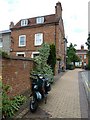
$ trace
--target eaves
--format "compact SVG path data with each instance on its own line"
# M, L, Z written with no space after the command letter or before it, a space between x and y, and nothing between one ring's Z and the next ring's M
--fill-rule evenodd
M27 26L22 26L24 27L19 26L12 28L11 27L11 31L16 30L26 29L37 28L47 26L55 25L59 25L59 22L57 21L48 23L38 24L34 24L30 26L31 25Z

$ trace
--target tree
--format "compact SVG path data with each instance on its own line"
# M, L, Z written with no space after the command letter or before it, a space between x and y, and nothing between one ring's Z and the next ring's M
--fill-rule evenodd
M88 51L90 51L90 34L89 32L88 37L86 44L88 47Z
M88 68L90 71L90 34L89 32L88 37L86 44L88 47L88 53L87 51L88 59Z
M74 46L71 42L70 45L67 49L67 64L71 64L73 62L74 67L75 66L75 62L79 62L80 60L80 59L76 53L76 48L75 50L76 43Z
M45 76L49 77L49 81L52 82L53 82L53 73L51 68L47 63L48 57L50 53L50 48L49 44L45 43L41 45L43 46L38 50L39 52L39 56L36 56L34 59L35 64L36 62L36 66L34 70L33 69L33 73L47 75Z
M54 75L55 71L56 59L56 49L54 44L51 44L50 47L50 54L48 58L47 62L51 67Z

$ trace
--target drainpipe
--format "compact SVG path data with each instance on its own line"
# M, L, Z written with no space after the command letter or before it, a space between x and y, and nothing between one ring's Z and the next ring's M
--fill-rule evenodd
M56 46L56 23L55 26L54 38L55 48Z
M56 57L57 59L57 54L56 41L56 24L55 22L55 27L54 38L54 42L56 50ZM53 74L57 74L57 68L55 64L55 73ZM57 65L57 61L56 59L56 63Z
M66 49L68 41L67 42L67 38L64 37L63 40L64 38L64 58L65 70L66 68L66 59L67 49Z

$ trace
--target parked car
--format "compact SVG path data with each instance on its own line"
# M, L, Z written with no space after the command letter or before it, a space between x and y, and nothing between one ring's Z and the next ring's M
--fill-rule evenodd
M70 64L67 64L66 67L66 69L73 70L74 69L74 65Z

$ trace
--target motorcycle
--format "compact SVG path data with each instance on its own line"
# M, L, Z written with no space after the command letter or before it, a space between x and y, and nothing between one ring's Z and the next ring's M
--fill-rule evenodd
M48 92L51 90L51 86L49 82L48 83L48 78L40 74L33 74L31 75L35 78L32 78L32 84L31 91L32 91L30 103L30 110L31 112L35 112L37 110L39 101L43 100L44 99L45 100L45 104L46 104Z

